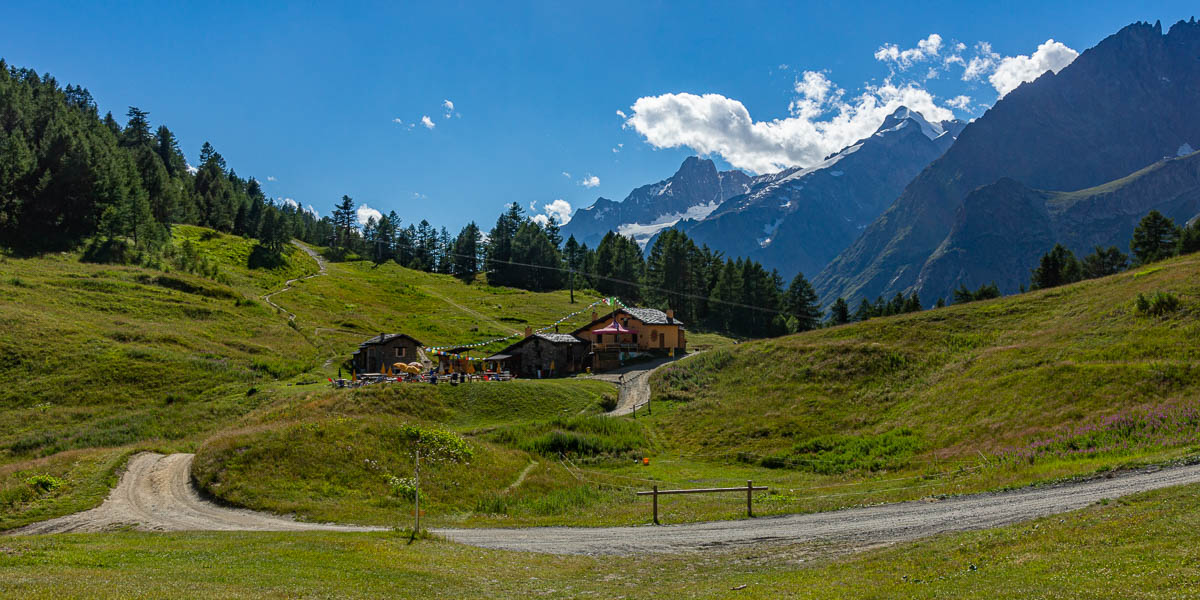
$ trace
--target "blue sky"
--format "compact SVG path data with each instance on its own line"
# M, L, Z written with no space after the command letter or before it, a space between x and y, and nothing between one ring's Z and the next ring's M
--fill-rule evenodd
M501 3L355 4L303 7L269 3L177 6L172 3L128 3L116 9L90 4L10 3L6 8L0 58L89 88L101 106L123 121L127 106L137 105L173 130L193 163L203 142L209 140L241 175L258 177L271 197L292 198L327 215L342 193L383 212L395 209L407 223L426 219L454 230L473 219L488 229L504 204L515 200L540 212L557 199L578 209L601 195L620 200L634 187L668 177L687 155L705 151L722 166L761 170L808 161L868 127L889 101L929 102L923 113L976 117L997 99L1005 82L1044 65L1055 68L1131 21L1161 19L1165 26L1199 12L1191 2L1100 2L1070 4L1049 2L589 3ZM975 76L964 80L971 59L978 59ZM848 117L839 123L829 118L840 111ZM741 109L750 121L736 122Z

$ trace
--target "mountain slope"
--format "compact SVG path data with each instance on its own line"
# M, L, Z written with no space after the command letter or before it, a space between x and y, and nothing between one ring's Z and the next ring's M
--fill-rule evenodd
M1183 144L1200 145L1200 105L1194 101L1200 94L1200 23L1179 22L1164 36L1160 25L1141 23L1128 26L1088 50L1057 74L1048 73L1015 89L964 129L953 146L908 185L898 200L813 280L823 303L840 296L851 300L913 289L928 298L932 294L915 285L922 266L951 231L959 206L970 191L1006 176L1034 189L1077 190L1118 179L1166 156L1173 156Z
M1034 190L1007 178L969 193L960 208L951 232L923 266L916 284L928 300L938 297L949 298L960 280L970 287L994 281L1004 293L1012 293L1029 282L1031 269L1036 266L1041 255L1059 242L1082 257L1096 246L1126 248L1139 220L1150 210L1157 210L1181 224L1200 209L1200 152L1188 156L1161 161L1120 180L1074 192L1054 192Z
M580 243L595 247L607 232L614 231L626 236L631 235L643 246L656 233L685 218L704 218L728 198L746 193L750 189L751 177L740 170L719 172L712 161L692 156L686 159L675 174L664 180L635 189L621 203L601 197L588 207L579 209L571 220L561 228L563 237L574 236Z
M815 165L805 168L794 168L756 178L750 193L727 200L705 219L682 221L675 227L685 232L699 244L705 244L730 256L744 256L760 262L768 268L777 268L788 279L798 272L813 275L857 237L887 206L913 177L948 148L965 125L961 120L930 124L920 114L902 107L886 119L875 133Z

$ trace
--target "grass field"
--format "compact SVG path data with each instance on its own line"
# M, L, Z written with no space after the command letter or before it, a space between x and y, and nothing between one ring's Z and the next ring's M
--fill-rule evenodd
M1200 455L1200 256L1185 257L1112 277L1034 293L735 345L717 335L688 336L716 348L659 371L652 380L652 413L614 419L598 415L616 388L591 379L332 390L322 383L363 339L383 331L407 331L428 345L471 343L549 323L591 302L583 292L573 306L564 292L533 294L367 262L331 263L325 276L303 280L273 300L297 315L295 323L260 300L287 280L316 272L318 264L296 247L263 267L250 241L182 226L175 231L219 267L216 275L83 263L72 255L0 259L0 374L6 383L0 397L0 530L84 509L100 503L129 455L141 450L198 452L192 474L208 493L229 503L311 519L389 525L407 523L413 497L403 482L414 467L405 436L411 426L461 437L471 452L465 463L423 464L422 506L429 526L603 525L648 523L649 506L632 491L649 488L764 484L772 489L755 501L757 514L812 511L1018 486ZM1005 579L1028 591L1043 583L1048 597L1087 597L1104 573L1134 592L1133 568L1144 569L1146 590L1196 582L1196 558L1165 545L1184 541L1196 489L1150 494L1126 505L1097 507L1065 519L937 539L833 562L826 549L801 548L638 559L566 559L488 552L432 541L409 546L391 534L199 534L155 536L128 532L0 541L4 595L63 595L114 576L136 577L144 596L182 595L193 586L210 595L238 596L251 579L276 596L441 592L447 595L610 595L617 588L636 598L667 588L695 596L871 596L872 585L913 597L994 595ZM660 506L666 523L743 517L741 505L725 496L666 497ZM1154 316L1137 309L1137 297L1161 292L1179 300L1175 310ZM1072 561L1079 573L1049 572L1054 559ZM1112 541L1113 553L1092 557L1087 546ZM332 563L318 563L330 546L341 549ZM334 575L349 570L365 574L356 580Z
M630 557L568 557L484 550L440 541L410 541L403 533L151 533L123 532L0 539L0 596L30 598L97 597L349 598L368 597L430 598L663 598L1051 598L1189 598L1200 594L1200 554L1195 543L1200 514L1195 508L1200 487L1190 486L1136 495L1070 513L991 530L939 536L918 542L837 558L846 549L822 547L778 547Z

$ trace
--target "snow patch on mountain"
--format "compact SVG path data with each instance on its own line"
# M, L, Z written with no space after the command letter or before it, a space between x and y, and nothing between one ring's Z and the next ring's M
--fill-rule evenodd
M1176 155L1178 157L1185 156L1194 152L1195 151L1189 143L1185 142L1178 148Z

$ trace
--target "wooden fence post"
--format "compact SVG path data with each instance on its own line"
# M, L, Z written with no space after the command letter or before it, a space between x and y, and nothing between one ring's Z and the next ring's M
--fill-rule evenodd
M747 512L749 518L753 518L752 505L752 496L753 488L752 483L749 479L747 482Z
M653 501L653 522L655 525L659 525L658 512L658 486L654 484L653 489L653 493L652 497Z

